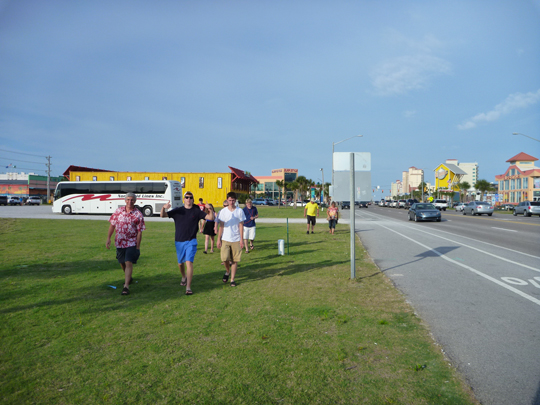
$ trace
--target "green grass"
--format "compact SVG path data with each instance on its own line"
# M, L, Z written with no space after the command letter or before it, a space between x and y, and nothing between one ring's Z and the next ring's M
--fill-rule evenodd
M427 330L387 279L374 266L360 245L357 249L357 280L350 280L348 228L341 224L333 237L319 224L314 235L305 235L303 225L290 225L290 255L277 256L277 239L286 239L285 225L258 225L255 251L243 256L236 279L238 288L223 285L219 253L196 256L192 297L184 296L173 245L174 232L172 223L148 222L141 248L141 258L135 269L131 296L120 296L123 274L111 250L105 250L107 223L103 221L1 219L0 224L0 339L1 396L5 404L92 404L96 403L165 404L187 403L210 404L470 404L476 401L431 340Z
M304 207L299 206L296 208L289 206L257 206L260 218L303 218L304 211ZM320 218L326 219L326 211L320 210ZM245 205L241 205L242 209Z

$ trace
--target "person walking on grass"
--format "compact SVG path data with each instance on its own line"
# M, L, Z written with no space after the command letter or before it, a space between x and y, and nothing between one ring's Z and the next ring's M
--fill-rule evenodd
M205 235L205 249L203 253L207 254L209 239L210 241L211 249L211 253L214 253L215 234L215 217L216 215L212 204L208 204L210 208L205 208L206 215L211 217L211 219L206 219L201 222L200 232Z
M309 234L310 232L310 224L311 226L311 234L313 234L314 227L316 223L316 219L319 215L319 207L314 198L313 198L306 204L304 212L304 216L305 218L307 213L307 232L305 233Z
M338 221L339 217L339 211L337 207L335 202L332 202L330 207L327 210L327 219L329 222L329 230L330 234L334 234L336 225Z
M145 225L144 218L141 212L135 207L136 197L135 193L127 193L125 199L126 207L119 207L110 217L109 222L110 222L106 244L106 248L110 249L112 234L115 232L116 257L124 272L125 278L123 289L121 295L127 295L130 293L129 286L132 281L133 265L136 264L140 254L140 248L142 237L142 233L145 229Z
M221 249L221 259L225 265L226 271L222 280L225 284L230 279L230 283L231 287L236 287L235 277L239 261L240 263L243 246L243 224L246 219L243 210L236 206L236 193L230 191L227 195L228 206L220 211L219 216L219 230L217 243L217 247Z
M160 214L161 218L173 218L175 225L175 243L179 268L182 276L180 286L186 286L186 295L193 295L191 286L193 275L193 266L194 260L197 250L197 231L200 220L205 219L209 220L212 215L200 210L198 206L194 204L194 198L192 192L188 191L184 195L184 206L167 211L171 206L170 201L162 207ZM206 209L210 208L209 204L205 204Z
M247 199L243 211L246 219L243 225L243 236L246 253L250 253L249 249L253 250L254 248L253 242L255 238L256 232L256 228L255 219L258 218L258 212L257 208L253 206L251 199Z

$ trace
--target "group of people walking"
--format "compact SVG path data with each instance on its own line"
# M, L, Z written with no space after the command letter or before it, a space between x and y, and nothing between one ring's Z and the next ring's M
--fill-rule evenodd
M226 270L222 280L225 284L230 280L230 287L236 287L235 276L244 246L248 254L254 247L253 242L255 238L256 230L255 220L258 216L257 208L253 206L251 200L247 200L245 209L238 208L236 193L229 192L223 204L223 208L217 215L212 204L204 203L199 198L199 205L195 204L193 194L189 191L184 194L184 205L170 210L171 205L168 201L162 208L160 214L161 218L173 218L175 226L175 244L178 264L182 277L180 285L186 287L186 295L192 295L193 264L197 250L197 230L205 235L205 255L208 251L208 244L210 243L210 253L214 252L215 237L217 234L217 248L221 250L221 258ZM136 197L134 193L128 193L125 199L127 206L118 208L109 220L110 223L106 245L110 249L112 233L116 232L115 238L116 256L125 274L125 278L122 295L128 295L132 278L133 264L136 264L140 254L140 246L145 225L141 212L135 207Z

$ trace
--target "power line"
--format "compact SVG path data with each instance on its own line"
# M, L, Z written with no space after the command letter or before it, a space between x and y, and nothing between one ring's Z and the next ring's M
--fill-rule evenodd
M47 170L38 169L26 168L19 167L15 167L15 169L28 170L43 172L47 172Z
M44 162L40 162L28 161L16 159L8 158L4 157L0 157L0 159L5 159L9 161L14 161L28 163L43 164L47 164Z
M31 154L19 152L9 151L11 150L0 149L0 151L2 151L12 153L26 155L38 157L48 158L46 156Z

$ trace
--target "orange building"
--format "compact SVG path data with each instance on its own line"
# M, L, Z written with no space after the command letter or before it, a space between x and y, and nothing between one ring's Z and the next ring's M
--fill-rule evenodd
M499 189L500 203L505 203L516 204L523 201L540 201L540 168L536 167L535 163L538 159L523 152L505 161L510 164L504 174L495 176L495 179L498 183Z

